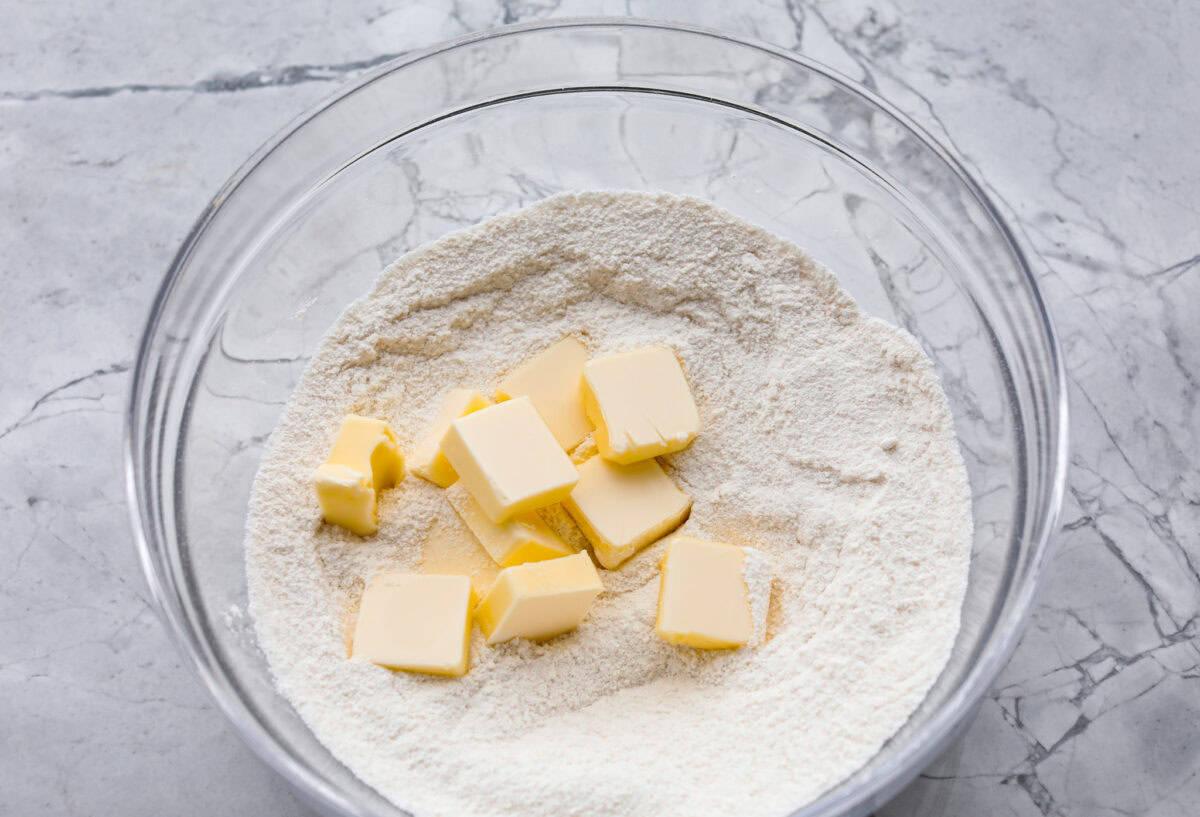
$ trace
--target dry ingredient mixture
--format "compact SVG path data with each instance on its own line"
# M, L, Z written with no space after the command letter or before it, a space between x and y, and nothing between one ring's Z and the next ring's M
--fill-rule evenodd
M918 705L945 664L959 626L971 537L969 489L946 400L928 359L909 335L861 312L834 278L795 247L700 200L659 194L565 194L440 240L400 259L381 275L373 291L350 307L324 339L286 408L255 483L246 543L250 600L260 642L280 688L323 743L366 783L415 815L623 816L784 815L864 765ZM680 533L763 550L774 573L767 633L758 647L712 652L672 646L654 635L661 541L602 577L606 587L577 631L541 645L519 640L488 648L475 630L469 675L451 680L398 672L346 657L345 636L365 580L381 570L416 570L426 541L468 536L440 489L412 476L381 496L379 533L363 539L321 522L311 483L344 414L386 417L407 449L429 424L445 391L458 385L493 392L498 377L571 332L595 355L666 343L679 354L699 407L703 430L688 450L663 458L674 481L696 501Z

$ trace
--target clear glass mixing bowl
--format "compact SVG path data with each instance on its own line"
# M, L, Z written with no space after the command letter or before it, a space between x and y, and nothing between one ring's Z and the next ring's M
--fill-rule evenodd
M341 815L402 814L332 758L274 687L247 615L242 535L248 495L265 441L315 345L336 316L398 255L456 229L560 191L598 188L670 191L702 197L799 244L834 271L865 310L908 329L935 362L949 397L974 494L975 540L963 625L951 661L921 707L869 764L796 815L862 815L881 804L946 746L1004 664L1019 634L1055 527L1066 462L1066 407L1062 364L1048 317L1021 251L980 188L936 141L871 92L800 56L719 34L657 23L597 20L513 27L471 37L384 65L292 125L248 161L209 205L177 255L152 310L139 354L128 417L127 482L138 545L149 585L182 650L243 738L322 812Z

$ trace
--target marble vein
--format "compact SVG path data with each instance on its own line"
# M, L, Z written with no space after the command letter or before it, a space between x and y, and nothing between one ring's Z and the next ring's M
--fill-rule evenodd
M32 91L0 91L0 101L34 102L45 99L85 99L106 97L124 93L212 93L221 94L275 87L284 87L313 82L339 82L402 56L403 52L376 55L365 59L335 64L314 65L308 64L265 69L234 76L214 76L188 84L131 83L116 85L62 89L43 89Z

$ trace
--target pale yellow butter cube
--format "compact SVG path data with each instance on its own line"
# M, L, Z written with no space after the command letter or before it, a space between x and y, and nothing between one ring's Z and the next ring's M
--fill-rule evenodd
M378 492L394 485L403 477L403 459L394 435L387 423L381 420L350 414L344 419L326 464L318 468L314 476L314 484L323 517L328 523L341 526L360 536L376 533L378 523L377 504Z
M692 504L691 498L677 487L655 459L628 465L618 465L595 455L579 466L580 481L562 504L591 542L598 562L607 569L614 569L641 549L672 531L686 519Z
M567 545L533 512L522 514L501 523L492 522L468 491L461 485L455 484L446 489L446 499L496 563L503 568L528 562L547 560L569 555L576 552Z
M455 420L443 439L442 449L465 487L479 504L489 519L498 523L513 517L562 500L579 479L576 469L528 398L520 397L480 410Z
M326 463L347 466L371 477L374 489L378 491L391 487L403 478L403 459L394 434L388 424L382 420L356 415L349 415L344 418Z
M706 649L734 648L757 640L764 628L770 589L770 573L763 555L758 551L725 544L707 542L683 536L672 538L661 562L661 577L656 634L668 642Z
M588 362L584 368L584 401L587 414L596 428L594 436L601 455L610 461L626 464L681 450L689 445L699 431L700 423L697 408L679 362L671 350L661 347L648 347L638 350L605 356Z
M387 668L440 675L462 676L468 669L472 593L470 580L467 576L400 573L382 573L374 576L363 593L352 645L352 657L362 658Z
M447 487L457 480L458 476L440 448L442 441L453 420L492 405L491 401L477 391L468 389L452 389L447 394L435 420L410 456L410 467L415 474L440 487Z
M377 496L369 476L344 465L326 463L318 468L314 477L314 484L323 517L327 523L340 526L360 536L370 535L377 531L378 523Z
M582 389L583 370L588 358L588 351L582 343L573 337L567 337L551 346L512 372L500 383L497 396L504 400L525 396L529 398L561 446L569 452L593 429L584 408Z
M476 610L475 616L490 645L518 637L536 640L546 639L574 629L581 623L594 599L604 589L598 574L587 553L578 553L570 556L510 567L501 571L496 581Z

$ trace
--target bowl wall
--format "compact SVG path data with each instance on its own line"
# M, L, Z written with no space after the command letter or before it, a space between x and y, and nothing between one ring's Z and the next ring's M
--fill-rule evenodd
M218 702L252 746L328 813L399 814L330 756L274 688L248 616L242 540L248 495L267 438L316 345L332 322L394 257L450 232L561 191L595 189L659 190L699 196L800 245L833 271L866 311L910 330L934 361L950 401L974 496L975 540L963 625L950 663L920 709L870 764L800 814L864 814L917 772L951 737L1008 656L1027 608L1057 512L1065 453L1062 379L1053 335L1022 257L983 194L943 151L886 105L826 70L780 52L703 32L649 24L594 22L517 28L473 38L383 68L298 124L253 159L218 197L181 251L155 307L140 356L129 418L130 489L147 575L170 623Z

